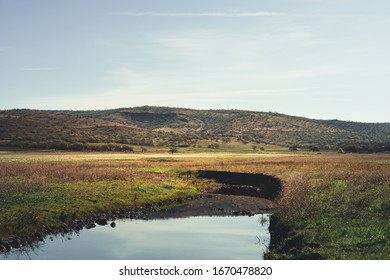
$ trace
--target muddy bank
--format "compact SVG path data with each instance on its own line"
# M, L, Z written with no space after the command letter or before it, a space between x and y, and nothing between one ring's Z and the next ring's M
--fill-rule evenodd
M256 214L269 213L275 206L273 202L269 200L255 197L230 195L216 194L209 194L183 204L171 207L162 211L151 212L146 218L149 219L174 218L197 216L217 216L228 215L237 216L245 215L252 216Z
M222 194L234 195L249 196L265 198L271 200L275 200L280 194L282 190L282 184L281 180L275 177L267 175L262 174L258 174L242 173L235 172L213 171L204 170L200 171L196 171L195 173L197 177L201 178L210 179L214 180L219 183L222 183L222 187L215 192Z

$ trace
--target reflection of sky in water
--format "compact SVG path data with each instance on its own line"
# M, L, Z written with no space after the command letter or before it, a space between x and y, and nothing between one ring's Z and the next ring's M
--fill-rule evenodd
M261 259L269 240L268 226L269 220L262 224L259 221L263 215L257 215L250 217L246 216L232 217L194 217L147 221L139 220L131 220L116 221L117 226L113 229L109 226L101 226L88 230L82 230L78 236L71 236L72 240L68 240L64 237L55 237L53 241L48 238L45 243L35 250L27 254L33 259L165 259ZM6 258L11 259L19 258L24 259L29 257L24 254L15 252Z

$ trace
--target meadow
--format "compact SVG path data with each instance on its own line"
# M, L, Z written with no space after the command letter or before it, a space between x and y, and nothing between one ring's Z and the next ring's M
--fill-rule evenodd
M0 240L7 241L36 234L46 228L59 229L72 221L85 219L90 216L113 212L119 209L136 209L143 206L195 196L218 187L218 183L191 175L186 171L209 170L267 174L279 178L283 183L283 192L276 202L277 206L271 226L272 242L267 257L271 259L389 259L390 253L390 154L282 153L247 154L217 153L179 153L175 154L161 153L118 153L0 152Z

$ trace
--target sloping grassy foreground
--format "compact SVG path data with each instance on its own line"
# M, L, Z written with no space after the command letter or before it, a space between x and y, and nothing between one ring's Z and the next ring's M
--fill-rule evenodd
M283 193L279 200L277 212L273 217L271 250L267 257L277 259L312 258L337 259L390 259L390 155L352 155L340 154L318 155L263 155L253 156L223 155L215 156L183 155L165 157L161 156L132 158L119 154L110 159L92 160L90 154L84 160L82 154L68 155L50 155L28 156L28 160L22 161L24 155L19 153L16 157L0 160L0 240L33 233L45 225L60 226L70 220L79 219L94 213L101 213L116 209L140 206L146 204L181 197L192 196L210 187L213 183L205 180L183 175L183 171L200 170L211 170L268 174L283 180Z

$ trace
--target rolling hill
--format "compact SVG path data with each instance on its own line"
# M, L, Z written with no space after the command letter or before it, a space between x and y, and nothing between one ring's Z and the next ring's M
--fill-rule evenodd
M244 144L253 145L269 144L288 147L312 147L324 149L333 149L354 147L358 150L363 147L367 150L373 148L386 148L390 142L390 123L370 123L348 122L336 120L318 120L275 113L234 110L198 110L178 108L142 106L142 107L87 111L51 111L21 109L0 111L0 146L28 148L48 148L78 150L131 150L132 146L189 147L196 147L202 141L206 140L217 143L227 143L233 141L237 141Z

